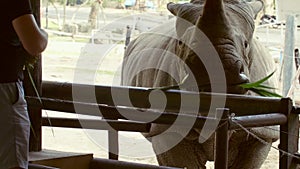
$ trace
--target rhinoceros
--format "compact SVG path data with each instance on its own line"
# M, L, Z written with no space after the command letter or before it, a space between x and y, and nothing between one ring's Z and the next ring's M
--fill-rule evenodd
M177 85L183 82L188 83L183 90L202 91L212 92L213 85L221 88L225 86L225 91L219 90L213 92L224 92L236 94L254 94L241 88L239 84L256 81L265 77L275 70L275 63L268 51L254 36L255 25L254 18L263 7L262 1L249 2L238 0L195 0L188 3L182 4L168 3L167 8L176 17L146 33L141 34L131 42L125 52L122 70L122 85L154 88ZM206 162L213 160L214 152L213 135L204 142L199 142L199 130L193 129L178 143L165 151L160 151L168 146L172 140L182 136L180 129L169 130L165 132L168 126L151 124L150 133L143 133L151 142L159 164L167 166L184 167L191 169L205 168ZM231 133L229 143L229 168L240 169L253 169L260 168L269 153L272 142L278 139L278 134L265 128L254 128L250 130L263 140L260 140L250 135L245 130L238 130ZM277 87L277 80L275 76L266 81L266 85ZM165 137L155 137L163 133ZM224 70L218 73L217 69ZM217 58L212 55L217 55Z

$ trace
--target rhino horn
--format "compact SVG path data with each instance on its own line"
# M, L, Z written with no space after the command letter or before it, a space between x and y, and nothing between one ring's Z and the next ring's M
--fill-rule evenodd
M206 0L204 7L202 16L198 23L198 27L206 29L204 28L206 28L210 29L216 27L215 25L222 26L222 29L225 30L228 28L229 23L227 18L226 16L225 9L224 5L223 0Z

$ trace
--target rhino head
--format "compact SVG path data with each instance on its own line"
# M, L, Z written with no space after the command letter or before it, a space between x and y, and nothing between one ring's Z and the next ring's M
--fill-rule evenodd
M205 2L202 0L196 0L192 2L184 4L179 4L169 3L167 7L170 12L177 17L176 26L176 32L179 39L176 49L177 49L176 54L183 59L193 74L197 82L199 89L203 91L210 91L211 81L213 75L215 79L220 79L224 74L228 93L237 93L242 94L247 92L238 86L238 84L249 82L249 71L252 61L251 48L254 29L254 18L263 7L263 3L261 1L251 2L245 2L238 0L225 0L224 2L221 0L208 0ZM214 60L211 55L215 54L217 55L218 59L224 73L216 71L212 73L207 71L207 65L202 60ZM219 66L213 61L209 66ZM213 47L215 52L211 52L209 45ZM199 52L195 52L195 49L199 49L201 53L199 57Z

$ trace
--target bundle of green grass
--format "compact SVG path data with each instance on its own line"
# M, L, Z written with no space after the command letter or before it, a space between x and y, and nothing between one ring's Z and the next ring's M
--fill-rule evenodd
M282 97L282 96L274 92L269 91L275 89L274 87L270 87L262 84L271 77L276 72L272 72L271 74L264 78L255 82L249 83L240 84L239 86L245 89L253 92L261 96L270 97Z

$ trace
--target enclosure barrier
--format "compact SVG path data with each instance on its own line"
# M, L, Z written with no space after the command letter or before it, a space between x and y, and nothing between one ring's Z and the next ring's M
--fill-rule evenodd
M172 124L178 117L186 119L179 125L183 125L191 119L196 119L193 127L198 128L202 128L205 121L215 121L215 118L200 116L194 116L190 114L178 114L179 111L189 112L192 105L179 106L181 98L192 100L198 98L200 102L199 112L207 112L212 105L210 100L226 100L224 107L214 107L218 113L224 113L219 125L220 126L216 132L216 144L215 169L224 169L227 164L228 138L228 130L236 129L241 127L237 123L245 127L255 127L276 125L280 125L280 169L289 169L296 168L295 156L298 149L298 114L299 110L292 106L292 101L288 98L273 98L226 94L208 93L199 93L184 91L173 90L163 91L167 101L165 112L162 114L156 110L149 109L150 105L148 100L150 93L154 91L153 89L144 88L128 87L95 86L91 85L50 82L44 81L42 85L41 105L39 98L35 97L26 97L30 106L39 107L43 109L97 116L89 112L92 107L100 110L101 114L96 115L104 118L100 120L90 119L77 119L49 118L43 119L43 125L50 125L48 122L50 119L52 127L68 127L81 128L82 120L87 124L84 128L109 130L109 152L119 152L114 150L118 150L118 131L126 131L145 132L149 131L150 124L145 117L152 115L160 115L150 123L168 124ZM113 99L112 90L121 95L125 93L130 93L131 106L124 102L119 102L116 104ZM95 93L96 103L87 102L91 89ZM74 89L80 93L74 101ZM110 154L110 159L118 159L117 155ZM231 113L235 113L235 119L228 116ZM80 111L76 110L77 105L81 107ZM118 112L122 108L122 115ZM128 115L134 119L127 119ZM138 108L139 113L135 112ZM118 119L124 119L119 122ZM109 127L103 124L109 124ZM139 120L144 118L145 121ZM123 116L125 112L126 116Z
M46 166L35 164L29 164L28 167L28 169L58 169L60 168Z
M179 168L171 167L161 166L157 166L145 164L142 164L130 162L119 161L115 160L111 160L96 158L91 162L90 169L181 169Z

